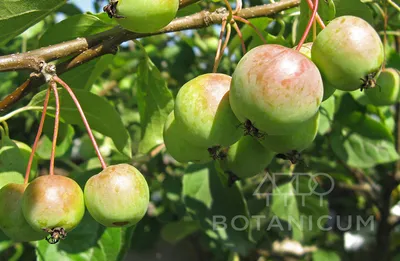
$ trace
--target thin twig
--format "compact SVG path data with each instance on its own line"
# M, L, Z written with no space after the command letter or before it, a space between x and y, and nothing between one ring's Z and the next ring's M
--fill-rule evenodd
M318 8L319 0L315 0L315 2L312 14L306 28L304 33L303 34L302 38L301 38L297 47L296 50L299 51L304 43L311 29L311 27L315 19L317 12Z
M324 29L326 27L324 23L318 13L317 11L316 18L316 19L321 28ZM307 2L309 6L309 7L312 11L314 8L314 3L313 5L312 0L307 0Z
M228 14L227 20L229 23L232 19L233 13L234 12L228 0L222 0L224 1L226 6L228 10L229 16Z
M236 15L242 8L243 7L243 3L242 0L236 0L236 7L233 13L234 14Z
M246 51L246 47L243 37L243 35L239 27L235 21L232 25L237 33L238 36L241 43L243 54L246 54L247 50Z
M267 42L263 35L262 34L256 26L249 21L242 17L238 16L234 16L234 19L243 23L244 23L252 28L260 38L264 44L267 44Z
M215 13L204 10L189 16L177 18L164 28L157 32L151 33L141 34L128 31L118 26L112 29L84 38L77 38L73 40L38 49L25 53L9 55L0 57L0 71L23 70L21 69L40 71L40 63L52 61L64 57L79 54L98 45L102 45L108 41L118 38L117 46L121 43L126 41L150 36L186 30L203 28L216 24L221 24L222 20L229 14L216 9ZM246 19L270 16L280 12L298 6L301 0L288 0L270 4L262 5L245 8L239 11L236 15ZM100 52L100 49L95 52Z
M176 32L186 30L204 28L216 24L220 24L226 18L227 13L217 11L213 12L206 11L202 11L192 15L175 19L167 26L158 32L147 34L139 34L127 31L120 27L116 27L107 31L84 38L79 38L29 52L29 53L14 54L0 57L0 71L8 71L25 69L38 71L40 64L44 61L48 62L63 57L70 56L76 54L74 58L57 66L57 73L59 75L105 54L115 53L116 49L120 43L130 40L172 32ZM288 0L270 4L257 6L241 9L236 16L246 19L271 16L283 11L298 6L301 0ZM4 110L14 104L21 99L28 93L33 91L46 82L41 78L32 77L24 88L19 88L12 93L0 102L0 111ZM181 3L187 3L190 1L181 1ZM37 58L32 61L32 56Z
M50 175L54 175L55 156L56 150L57 140L59 128L60 108L60 103L59 94L57 88L57 84L53 81L52 80L49 84L54 94L56 105L55 120L53 136L52 147L50 161Z
M46 92L46 96L44 102L42 114L38 129L32 149L28 162L26 170L24 184L28 183L31 170L31 168L34 157L37 147L39 141L42 133L46 115L51 90L50 86Z
M227 23L226 17L225 20L224 18L221 25L221 29L219 38L218 45L215 57L213 69L213 73L216 73L217 70L219 65L220 57L222 57L222 50L223 38L224 36Z
M87 131L89 136L97 155L103 169L105 169L107 166L101 154L99 147L88 122L81 106L77 98L71 88L61 79L57 76L53 76L53 80L60 84L68 92L76 106L79 112L85 127Z
M9 127L6 121L2 121L1 123L2 123L5 133L5 135L9 136Z

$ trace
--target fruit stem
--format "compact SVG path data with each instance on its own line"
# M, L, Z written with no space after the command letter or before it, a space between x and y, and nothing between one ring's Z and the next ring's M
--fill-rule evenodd
M267 42L265 38L264 38L262 34L256 26L254 25L249 21L244 18L243 18L239 16L234 15L233 17L234 19L243 23L244 23L252 28L260 38L263 42L265 45Z
M233 15L233 10L228 0L224 0L224 2L228 10L229 14L227 18L227 21L230 23L232 19Z
M308 23L305 31L296 49L298 51L300 50L306 39L309 33L314 20L315 20L318 8L319 0L315 0L315 2L312 14Z
M107 166L102 156L99 148L95 138L89 124L87 120L80 104L77 98L70 87L69 87L67 83L66 83L57 76L54 76L53 79L55 81L61 85L62 85L62 87L66 89L69 94L74 102L79 112L81 117L89 136L99 160L103 169L105 169Z
M399 6L391 0L387 0L388 5L389 4L398 11L400 12L400 6Z
M321 28L324 29L326 27L324 23L318 13L316 15L316 19ZM312 0L307 0L307 2L309 6L310 9L313 10L314 4L313 5Z
M315 21L314 19L313 24L313 42L314 42L317 36L316 19Z
M41 118L36 136L34 142L30 156L28 162L26 170L24 184L27 184L29 180L29 177L33 160L35 152L36 152L37 146L42 133L46 115L51 90L50 86L47 91L46 96L44 102Z
M236 31L241 43L243 54L246 54L247 50L246 51L246 47L243 37L243 35L239 27L235 21L233 24L233 26L235 30Z
M1 142L3 138L6 137L4 128L1 126L0 127L0 140ZM1 143L0 145L1 147Z
M225 27L226 29L227 22L226 18L222 20L221 29L218 44L217 50L214 62L213 72L215 73L217 70L220 60L221 57L223 52L222 51L222 41L225 31Z
M243 5L243 1L241 0L236 0L236 7L234 11L233 10L233 14L236 14L242 9Z
M7 136L9 136L9 129L8 125L6 121L3 121L2 124L4 128L5 134Z
M52 147L51 155L50 160L50 175L54 175L54 167L56 148L57 140L59 128L60 107L60 103L59 96L57 88L57 84L53 81L52 80L49 84L52 89L54 93L56 103L56 107L55 120L53 136Z

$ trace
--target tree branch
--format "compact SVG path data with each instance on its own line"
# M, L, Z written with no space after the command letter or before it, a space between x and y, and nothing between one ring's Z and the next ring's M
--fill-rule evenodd
M226 10L222 11L219 9L214 12L204 11L188 16L175 19L167 26L158 32L145 34L141 34L128 31L120 27L116 27L110 30L84 38L80 38L21 54L14 54L0 57L0 71L22 70L25 69L36 71L40 71L40 64L43 62L48 62L73 55L78 55L72 59L57 66L57 73L60 74L103 55L116 52L118 45L125 41L172 32L202 28L221 23L228 14ZM300 0L287 0L271 4L258 6L243 9L236 15L246 19L269 16L300 5ZM34 78L21 90L16 90L0 102L0 111L4 110L22 98L28 93L34 89L42 85L45 81L38 78ZM181 7L197 2L193 0L180 0Z

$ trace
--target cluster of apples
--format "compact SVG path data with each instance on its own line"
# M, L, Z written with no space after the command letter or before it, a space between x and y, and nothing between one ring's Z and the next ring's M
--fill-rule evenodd
M28 184L18 183L9 183L0 188L0 229L12 240L19 242L37 241L45 238L51 243L56 243L63 238L81 222L85 212L85 206L96 221L107 227L125 227L135 225L146 213L149 201L149 189L146 181L142 174L133 166L126 164L118 164L106 168L100 173L89 178L83 190L73 179L64 176L52 175L40 176Z
M311 145L316 136L319 124L319 109L322 102L327 99L338 89L344 91L364 90L373 91L378 97L381 93L374 88L384 60L383 45L376 31L365 20L352 16L343 16L335 19L319 34L314 42L305 45L299 51L278 45L268 44L256 47L245 54L238 64L232 76L214 73L202 75L186 83L178 92L174 110L169 116L164 129L164 141L169 154L178 161L184 163L188 162L203 163L214 160L220 160L224 169L242 178L253 176L263 170L277 154L294 162L298 159L299 153ZM395 81L398 86L398 73Z

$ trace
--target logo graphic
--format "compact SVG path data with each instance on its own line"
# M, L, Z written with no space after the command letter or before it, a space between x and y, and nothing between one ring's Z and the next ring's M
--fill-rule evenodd
M294 173L290 175L286 173L266 173L266 174L252 195L259 197L265 197L267 206L271 205L270 204L271 197L276 196L283 198L284 206L288 206L288 200L294 197L300 197L302 206L305 206L305 197L319 197L321 207L323 204L323 197L329 194L334 188L334 179L329 175L325 173L317 173L313 174L307 173ZM323 181L325 189L320 189L319 184Z

